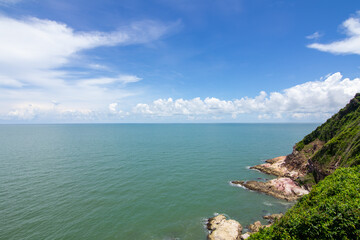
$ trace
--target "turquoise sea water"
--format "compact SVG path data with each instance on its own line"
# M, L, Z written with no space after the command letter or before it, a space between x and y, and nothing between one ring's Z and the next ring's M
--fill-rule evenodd
M206 232L203 226L204 219L210 217L215 213L224 213L237 220L244 226L260 219L263 214L284 212L291 204L260 193L253 192L228 184L232 180L249 180L272 177L246 168L261 163L266 159L290 153L293 145L305 135L315 129L316 124L99 124L85 125L0 125L0 239L206 239Z

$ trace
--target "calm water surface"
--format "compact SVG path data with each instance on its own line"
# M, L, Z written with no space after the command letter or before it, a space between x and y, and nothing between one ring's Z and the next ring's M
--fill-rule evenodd
M206 232L203 227L203 220L216 213L224 213L237 220L244 226L260 219L263 214L283 212L290 206L287 202L230 185L229 180L249 180L272 177L246 168L261 163L266 159L290 153L294 144L315 128L317 124L105 124L87 125L0 125L0 239L206 239Z

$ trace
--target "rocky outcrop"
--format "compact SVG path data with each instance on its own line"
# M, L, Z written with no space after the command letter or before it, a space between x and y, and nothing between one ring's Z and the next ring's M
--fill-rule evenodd
M221 214L209 219L208 218L207 228L209 231L208 239L211 240L240 240L241 238L242 231L242 227L240 223L236 221L231 219L227 220L225 216Z
M233 185L234 184L240 185L251 190L262 192L280 199L284 199L290 201L296 200L301 196L310 192L304 188L300 186L294 181L290 178L278 178L264 182L254 181L232 181Z
M266 160L264 164L257 165L249 168L251 169L255 169L260 171L264 173L274 175L280 177L286 177L290 178L294 180L298 178L306 175L310 170L310 160L313 155L324 146L324 142L317 139L305 146L301 151L296 150L296 146L294 146L292 153L286 156L282 156L271 159Z
M266 163L250 167L250 169L255 169L260 171L264 173L274 175L280 177L291 176L295 178L298 174L298 172L296 171L290 172L288 168L284 166L285 160L288 157L286 156L282 156L271 159L269 159L265 161Z
M254 222L255 223L249 225L249 230L253 233L258 232L260 229L266 227L262 225L260 221L258 221Z
M268 223L273 223L277 220L281 219L283 217L283 213L278 213L280 214L273 214L264 216L262 217L270 222Z
M298 152L294 146L293 152L286 156L282 156L267 160L264 164L257 165L249 168L258 170L264 173L274 175L280 177L277 179L265 182L249 181L246 182L242 181L233 181L232 183L241 185L251 190L259 191L278 198L290 201L298 199L301 196L308 193L311 187L306 184L303 186L299 186L297 182L294 180L303 178L309 171L314 166L310 159L319 149L321 149L324 143L319 140L315 140L299 151Z
M299 151L295 148L297 147L295 145L291 154L287 155L282 166L287 169L290 173L291 172L295 171L299 173L296 177L303 176L308 173L309 169L309 161L314 154L323 147L324 143L324 142L317 139L307 144L304 148Z

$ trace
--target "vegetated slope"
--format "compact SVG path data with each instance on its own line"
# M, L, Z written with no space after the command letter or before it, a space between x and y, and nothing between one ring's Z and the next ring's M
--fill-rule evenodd
M328 176L314 187L310 193L299 200L297 204L287 211L283 218L270 227L262 230L258 233L251 235L249 239L342 239L360 239L360 166L348 168L339 168L332 174Z
M295 145L293 153L288 156L285 162L291 168L296 168L301 171L307 171L308 175L304 179L314 177L315 182L318 182L322 179L330 174L339 167L348 167L355 166L360 164L360 93L358 93L346 106L311 133Z

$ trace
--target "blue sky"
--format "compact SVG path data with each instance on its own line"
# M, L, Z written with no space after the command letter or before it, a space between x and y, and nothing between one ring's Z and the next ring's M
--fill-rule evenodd
M321 122L343 107L360 88L360 1L260 0L146 0L105 1L61 0L0 0L0 123L75 122Z

